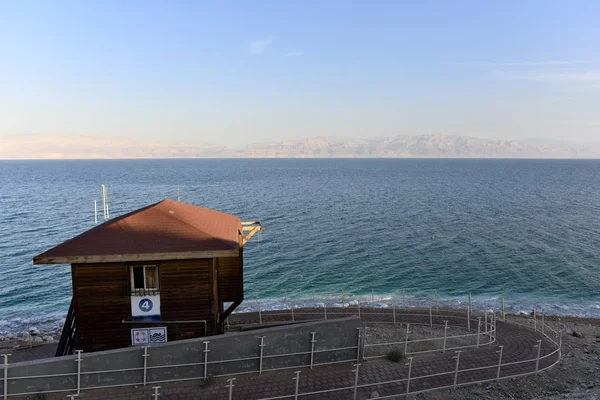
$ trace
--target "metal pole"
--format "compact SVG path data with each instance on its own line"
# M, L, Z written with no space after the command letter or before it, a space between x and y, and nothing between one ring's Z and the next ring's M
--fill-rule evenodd
M144 346L143 348L144 352L142 356L143 356L143 361L144 365L143 372L143 386L146 386L147 380L147 357L149 356L148 353L148 346Z
M469 332L471 330L470 325L471 310L470 309L470 295L469 293L469 298L467 306L467 328Z
M4 399L6 400L8 397L8 357L12 355L10 354L1 354L4 360L3 359L4 373Z
M541 350L541 346L542 340L538 340L537 343L537 345L533 347L537 347L537 352L536 365L535 369L536 373L538 372L539 368L539 363Z
M413 357L408 357L408 364L405 364L409 366L408 373L406 388L406 395L408 396L410 389L410 384L412 368Z
M448 322L449 321L445 320L444 334L443 345L443 353L445 353L447 337Z
M259 318L259 325L262 325L262 317L261 308L261 304L260 300L257 300L257 306Z
M457 384L459 368L460 356L461 351L456 351L456 356L452 358L456 358L456 364L454 378L454 388L456 388Z
M488 312L486 309L484 316L484 334L486 334L487 336L488 330L488 324L487 326L488 320Z
M295 386L295 394L294 399L296 400L298 399L299 387L299 380L300 372L302 371L295 371L295 375L296 375L293 379L296 381Z
M207 376L208 362L208 354L210 350L208 349L210 341L204 341L204 351L203 349L204 355L204 379L206 379L208 375Z
M98 223L97 212L97 200L94 200L94 219L96 225Z
M292 322L295 322L294 310L294 306L292 303L291 310Z
M152 397L155 399L153 400L158 400L158 398L161 394L159 392L159 388L160 390L161 386L155 386L157 387L153 387L154 391L154 394L153 392Z
M430 303L429 311L430 317L430 327L432 330L433 325L432 308L432 304Z
M478 317L478 327L477 338L477 342L476 347L479 348L480 340L481 322L481 317Z
M261 343L260 341L259 349L260 353L259 370L259 375L263 374L262 373L263 365L263 360L264 348L265 344L264 343L264 338L267 336L261 336L260 338L259 336Z
M501 309L502 315L502 321L505 322L505 315L506 317L505 310L505 300L503 295L501 299L501 303L502 311Z
M359 319L361 318L360 303L360 301L358 301L358 307L357 305L358 309L358 315Z
M359 327L360 328L356 328L358 332L357 337L357 358L356 360L358 364L360 360L361 336L361 328ZM366 332L365 333L366 335Z
M313 368L314 358L314 352L315 342L316 344L315 336L316 332L311 332L311 351L310 362L310 366L311 370Z
M229 390L228 392L229 398L228 396L229 400L232 400L232 395L233 387L235 386L233 382L237 378L229 378L231 379L227 379L227 383L226 388L230 389Z
M502 364L503 348L505 346L501 345L499 347L499 351L496 352L499 353L499 360L497 370L497 377L495 378L499 379L500 378L501 366Z
M75 361L77 362L77 392L78 396L80 394L81 376L81 360L82 362L81 353L84 351L80 350L76 350L77 358Z
M405 293L405 289L403 289L402 294L403 307L406 312L406 304Z
M495 315L493 312L490 316L490 321L489 340L489 345L491 348L492 343L494 339L494 321Z
M396 307L394 302L393 304L393 323L395 327L396 324Z
M355 373L354 387L353 400L355 400L357 399L357 393L359 374L359 370L360 364L358 363L354 364L355 369L351 371Z
M438 308L438 291L436 288L435 293L435 299L436 311L440 310Z
M408 346L409 332L410 334L409 328L410 330L410 322L409 324L408 322L406 331L405 344L404 355L406 356L408 354L407 350Z
M343 307L344 301L344 290L342 287L341 292L341 301Z
M472 298L471 293L469 293L468 300L468 306L469 314L472 314Z
M327 320L327 311L326 306L323 302L324 306L324 319Z

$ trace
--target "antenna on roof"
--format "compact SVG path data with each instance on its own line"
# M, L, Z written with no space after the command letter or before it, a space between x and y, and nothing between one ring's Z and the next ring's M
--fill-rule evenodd
M98 222L97 211L97 200L94 200L94 212L95 224L99 223Z
M107 188L104 184L100 186L102 187L103 200L103 216L104 220L110 219L109 218L109 213L108 196L108 192Z

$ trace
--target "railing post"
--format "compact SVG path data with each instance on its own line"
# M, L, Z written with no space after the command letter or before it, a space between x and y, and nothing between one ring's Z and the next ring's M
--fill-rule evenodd
M489 339L489 346L491 347L492 344L494 339L494 323L495 315L493 312L490 316L490 320Z
M502 321L505 322L505 315L506 317L505 310L505 300L503 295L501 298L501 307L502 317Z
M443 353L445 353L447 337L448 322L449 321L445 320L444 334L443 347Z
M438 291L436 288L435 292L435 296L434 300L436 307L436 312L439 311L438 304Z
M160 395L159 391L161 387L162 386L156 386L151 389L154 389L154 394L153 392L152 396L154 400L158 400L158 398L161 394Z
M481 323L481 317L478 317L478 325L477 338L477 342L476 347L479 348L480 342Z
M408 371L406 387L406 395L408 396L410 389L410 382L411 378L412 368L413 357L408 357L408 364L404 364L409 366Z
M237 378L229 378L228 380L227 378L227 383L226 388L228 388L228 399L231 400L232 400L233 387L235 386L233 382Z
M143 358L143 386L146 386L147 382L147 359L149 355L148 352L148 346L144 346L143 348L144 352L142 356Z
M502 364L503 348L505 346L501 345L499 347L499 351L496 352L499 353L499 358L497 370L497 374L496 379L498 379L500 378L501 366Z
M471 293L469 293L468 300L468 306L469 314L472 314L472 298Z
M469 332L471 330L470 323L471 311L470 309L471 295L469 294L468 302L467 307L467 328Z
M433 325L432 307L432 306L431 302L429 307L430 321L430 329L432 329Z
M541 351L541 346L542 340L538 340L537 343L537 345L533 347L537 347L537 354L535 372L537 373L539 369L539 363Z
M406 331L405 344L404 354L405 356L409 353L407 352L408 346L408 342L410 330L410 322L409 324L408 322Z
M325 303L323 303L324 307L324 319L327 320L327 311Z
M358 317L360 320L361 316L360 306L360 302L359 300L357 304L358 312Z
M357 329L357 357L356 362L358 363L360 360L361 339L361 329L360 327L355 329ZM311 364L311 369L312 367L312 362Z
M76 350L77 358L75 361L77 362L77 392L78 396L80 394L81 378L81 364L82 360L81 356L82 350Z
M393 304L393 323L395 327L396 325L396 306L394 302Z
M456 351L456 356L454 357L452 357L456 359L456 364L454 378L454 388L456 388L457 384L458 375L459 369L460 355L461 351Z
M293 378L296 382L295 383L295 392L294 399L296 400L298 399L299 389L299 382L300 372L302 371L295 371L295 377Z
M403 307L406 312L407 307L406 309L406 302L405 289L403 289L402 293L402 297Z
M258 312L259 320L259 325L262 325L262 316L261 307L261 303L259 299L257 299L256 303Z
M204 341L204 351L203 349L204 357L204 378L206 381L208 374L207 376L208 366L208 361L209 345L210 341Z
M487 335L488 331L488 311L486 310L484 314L484 334Z
M291 310L292 322L295 322L294 310L294 306L292 303Z
M72 394L68 395L65 397L70 398L70 400L75 400L76 397L78 397L78 394Z
M3 368L4 372L3 376L4 386L4 400L6 400L8 397L8 357L12 355L10 354L0 354L3 358Z
M353 396L353 400L356 400L357 398L357 393L359 374L359 370L360 364L358 363L354 364L355 369L351 371L354 372L355 372L354 389Z
M313 368L314 358L314 352L315 342L316 344L315 336L316 332L311 332L311 351L310 362L310 366L311 370Z
M263 357L265 344L264 343L264 338L267 336L261 336L257 338L261 339L260 340L259 350L260 354L259 365L259 375L263 374L262 373L263 365Z

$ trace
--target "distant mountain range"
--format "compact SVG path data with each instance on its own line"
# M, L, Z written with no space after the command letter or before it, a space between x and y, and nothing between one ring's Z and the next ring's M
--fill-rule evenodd
M135 140L117 140L110 138L59 135L47 136L16 136L0 141L0 159L108 159L131 158L421 158L600 158L600 143L582 143L529 139L525 140L495 140L463 136L437 135L403 135L373 139L354 139L334 137L318 137L301 140L252 145L239 149L199 142L150 142Z

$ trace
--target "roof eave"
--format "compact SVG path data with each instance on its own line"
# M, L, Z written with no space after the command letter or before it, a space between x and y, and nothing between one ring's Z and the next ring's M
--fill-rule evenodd
M231 250L199 251L189 252L148 253L142 254L97 255L83 256L65 256L59 257L45 256L41 255L33 259L33 265L56 264L79 264L102 263L131 262L146 262L170 260L180 260L199 259L229 257L235 257L239 256L239 249L233 249Z

